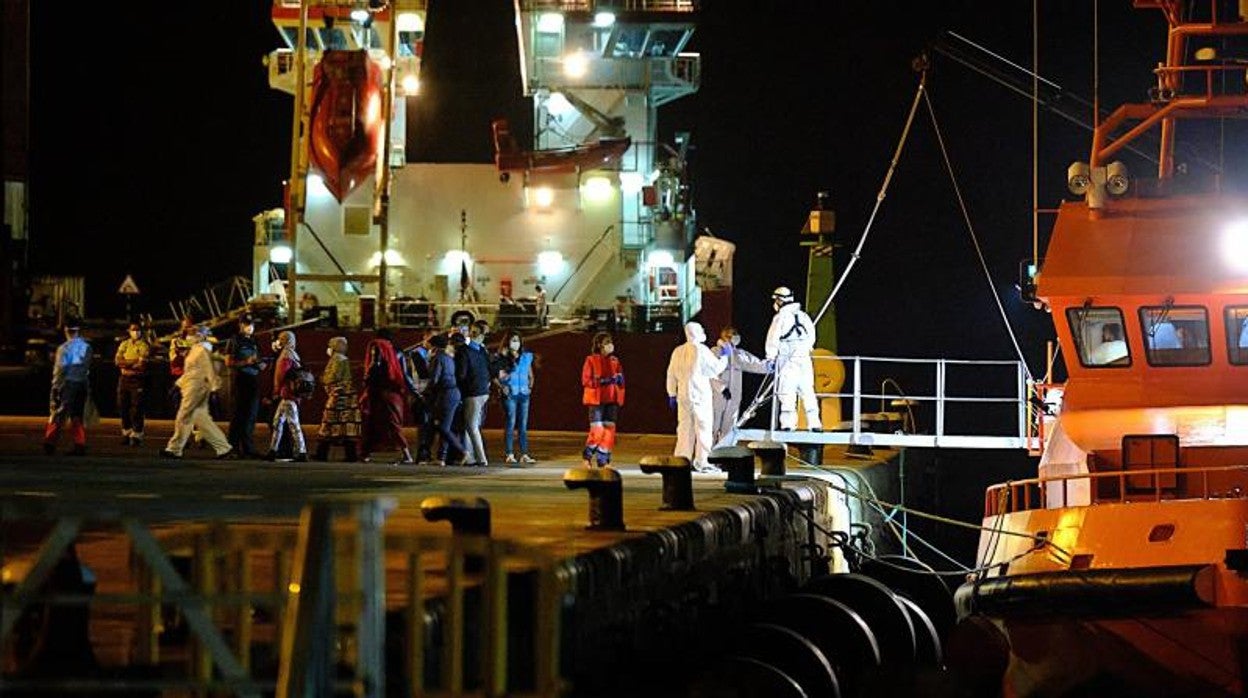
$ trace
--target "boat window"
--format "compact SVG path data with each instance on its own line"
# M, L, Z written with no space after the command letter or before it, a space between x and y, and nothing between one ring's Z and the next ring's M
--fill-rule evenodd
M647 38L647 28L643 26L622 26L617 32L615 45L610 52L612 56L618 58L633 58L640 57Z
M1166 305L1141 307L1139 313L1148 363L1154 366L1184 366L1205 365L1211 362L1207 310L1200 306L1180 306Z
M282 26L281 30L283 37L289 48L293 49L297 49L298 35L298 26ZM308 27L305 34L307 50L314 51L320 50L321 47L316 30L312 27Z
M1129 349L1125 340L1123 316L1120 309L1113 307L1079 307L1067 309L1067 316L1081 364L1086 367L1122 367L1131 365Z
M1232 364L1244 365L1248 364L1248 306L1232 306L1226 308L1226 319L1229 359Z

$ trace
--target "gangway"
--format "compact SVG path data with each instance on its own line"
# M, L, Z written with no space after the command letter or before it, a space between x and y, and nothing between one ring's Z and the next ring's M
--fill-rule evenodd
M738 443L767 440L788 444L979 449L1028 449L1034 453L1040 448L1039 423L1046 416L1034 407L1034 390L1023 362L999 360L937 359L858 356L848 357L814 356L817 391L825 421L823 430L780 430L777 421L779 407L770 385L765 385L752 409L767 416L766 428L738 428L733 438ZM831 423L827 416L841 413L837 407L828 408L829 399L850 406L848 419ZM844 372L846 380L832 380L832 390L822 391L821 379ZM900 385L926 385L919 393L902 392ZM752 415L748 410L738 424L747 423Z

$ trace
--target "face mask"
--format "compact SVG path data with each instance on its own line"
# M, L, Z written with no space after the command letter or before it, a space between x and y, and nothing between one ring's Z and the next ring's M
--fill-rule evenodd
M282 346L279 340L274 340L271 345L273 351L281 351Z
M510 348L514 351L520 350L521 343L518 339L516 340L512 340L509 344Z
M331 347L327 347L326 352L327 356L331 357L334 356L335 352L332 346Z
M739 346L741 339L739 335L733 335L730 340L731 344L734 346Z

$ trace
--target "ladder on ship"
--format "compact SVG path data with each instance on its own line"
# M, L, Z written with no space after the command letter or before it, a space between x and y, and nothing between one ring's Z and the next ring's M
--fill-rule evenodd
M840 361L848 378L825 387L815 383L825 427L820 432L801 428L787 432L778 428L779 405L773 391L767 399L755 400L752 409L766 425L738 427L732 438L738 443L767 440L786 444L983 449L1027 449L1035 454L1040 449L1045 412L1034 397L1037 391L1021 361L987 360L814 356L816 376L834 373L825 362ZM761 421L748 411L738 424ZM915 392L903 391L902 385L919 386Z

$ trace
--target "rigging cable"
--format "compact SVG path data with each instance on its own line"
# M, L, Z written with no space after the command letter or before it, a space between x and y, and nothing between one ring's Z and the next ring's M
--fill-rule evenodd
M927 72L924 68L920 75L919 83L901 135L873 208L857 245L851 255L849 263L813 320L813 324L817 325L828 309L858 260L886 194L897 166L900 156L908 138L920 100L924 96Z
M920 101L924 94L927 72L924 68L920 74L919 83L893 156L877 196L876 201L858 242L844 271L813 319L813 323L817 325L826 312L861 256L861 252L870 233L896 169L898 162L911 130ZM733 428L738 428L746 421L752 417L763 401L769 399L774 380L772 374L768 374L761 383L748 407L742 411Z
M946 148L930 97L926 91L921 90L940 149L943 161L950 178L959 207L993 298L996 304L1016 353L1029 381L1034 382L1033 375L1024 356L997 292L992 283L992 278L960 188Z

